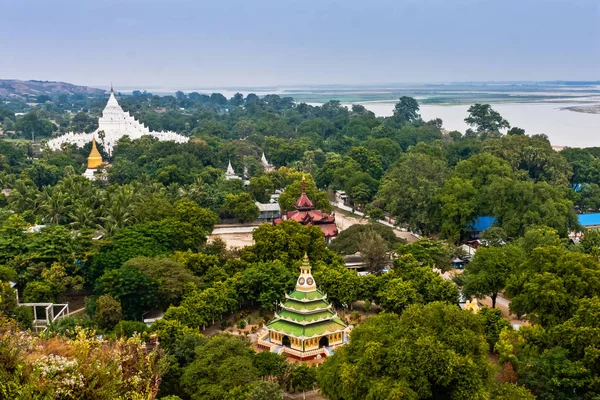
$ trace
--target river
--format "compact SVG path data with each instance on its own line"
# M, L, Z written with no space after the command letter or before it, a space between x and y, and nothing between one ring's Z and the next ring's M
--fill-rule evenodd
M562 110L560 108L576 106L576 103L539 103L515 103L493 104L492 108L500 113L511 125L525 129L527 134L533 134L542 133L547 135L554 146L585 147L600 146L600 114L593 114ZM468 105L420 105L420 112L423 119L427 121L436 118L442 118L444 129L464 132L469 126L463 121L467 114ZM378 116L391 116L396 102L361 102L366 108L372 111ZM352 104L343 104L350 108Z

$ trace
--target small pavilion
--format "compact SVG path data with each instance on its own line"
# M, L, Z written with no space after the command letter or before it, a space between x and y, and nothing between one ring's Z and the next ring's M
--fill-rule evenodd
M280 304L280 310L275 315L274 319L266 325L268 333L266 337L259 340L259 344L278 354L285 354L290 357L302 360L316 359L332 355L335 348L347 342L348 327L338 316L327 299L327 295L317 289L316 284L311 273L311 266L306 253L300 268L300 274L293 292L285 295L285 301Z
M307 196L305 188L305 180L303 176L302 183L302 193L295 203L295 211L290 211L281 217L273 220L273 224L277 225L286 220L293 220L300 223L305 226L310 225L318 226L324 234L326 242L329 243L332 239L338 235L338 230L335 221L335 215L330 215L320 210L315 210L315 205Z

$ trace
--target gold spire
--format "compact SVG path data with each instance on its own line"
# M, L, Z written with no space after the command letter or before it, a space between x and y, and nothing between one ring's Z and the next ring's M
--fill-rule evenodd
M93 137L92 144L92 148L90 154L88 158L88 169L95 169L101 165L102 165L103 161L101 156L98 150L97 149L96 144L95 137Z

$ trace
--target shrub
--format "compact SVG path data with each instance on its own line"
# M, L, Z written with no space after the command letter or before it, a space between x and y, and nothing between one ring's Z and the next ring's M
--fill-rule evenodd
M96 299L96 305L95 318L100 328L108 330L113 329L118 322L122 320L122 310L120 302L109 295L102 295Z
M113 331L117 338L124 337L133 337L135 333L142 335L142 338L144 338L146 333L150 331L146 324L140 321L121 321L116 324Z

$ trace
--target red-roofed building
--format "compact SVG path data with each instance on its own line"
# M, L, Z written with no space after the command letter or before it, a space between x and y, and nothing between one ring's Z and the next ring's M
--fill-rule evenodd
M288 220L292 220L306 226L313 225L318 226L324 234L326 242L329 243L332 239L338 235L338 230L335 223L335 215L330 215L319 210L315 210L315 204L307 197L305 189L305 183L303 179L302 186L302 193L295 203L295 211L289 211L280 218L273 219L273 224L277 225L283 221Z

